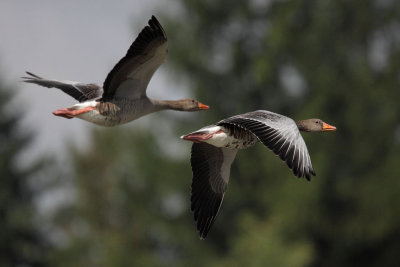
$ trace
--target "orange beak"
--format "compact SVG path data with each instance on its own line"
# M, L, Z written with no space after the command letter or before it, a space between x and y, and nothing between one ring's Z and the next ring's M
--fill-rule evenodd
M332 126L326 123L323 123L322 130L323 131L336 131L336 127L334 126Z
M209 108L210 107L200 102L198 102L198 109L201 110L208 110Z

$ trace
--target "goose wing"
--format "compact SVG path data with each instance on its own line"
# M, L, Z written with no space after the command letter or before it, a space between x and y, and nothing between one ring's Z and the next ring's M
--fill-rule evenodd
M103 85L104 91L102 98L105 101L113 99L115 97L129 98L133 99L140 98L146 95L146 88L155 71L166 61L167 55L167 37L162 27L156 18L153 15L148 24L140 33L127 52L126 56L121 59L115 66L108 75Z
M197 228L201 238L205 238L214 222L221 206L228 183L230 174L231 165L236 155L237 150L215 147L206 143L194 143L192 147L191 156L191 163L193 175L191 194L191 209L194 213L194 218L197 223Z
M27 83L31 83L35 84L49 88L57 88L74 98L80 102L84 102L88 100L98 99L103 93L103 89L99 86L95 84L86 84L78 82L68 81L49 80L36 75L30 72L25 72L30 76L22 77L23 81Z
M301 135L295 122L291 119L282 115L267 111L260 110L231 117L220 121L216 124L229 128L236 127L247 130L252 133L266 146L284 161L297 177L305 177L309 181L311 175L316 175L313 169L310 157L305 142Z

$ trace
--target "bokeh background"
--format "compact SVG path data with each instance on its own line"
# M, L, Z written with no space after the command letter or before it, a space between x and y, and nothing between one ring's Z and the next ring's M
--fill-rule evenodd
M393 0L340 1L334 0L168 1L12 1L0 2L0 266L398 266L400 262L400 88L400 2ZM310 181L295 178L282 161L260 144L239 153L232 167L230 184L218 218L206 240L199 240L190 209L191 170L189 160L190 144L179 139L180 135L227 117L257 109L266 109L298 119L317 117L337 127L337 133L304 134L317 176ZM147 92L152 97L170 99L193 96L212 107L208 112L184 113L165 111L150 115L124 126L104 129L79 120L66 120L52 115L50 111L73 104L74 100L61 92L18 82L25 70L50 78L102 83L108 72L123 55L152 14L156 15L166 30L169 40L169 59L155 74Z

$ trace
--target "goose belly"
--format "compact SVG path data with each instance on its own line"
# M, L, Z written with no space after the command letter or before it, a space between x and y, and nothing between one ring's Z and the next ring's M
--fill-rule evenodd
M93 123L97 125L104 126L109 126L109 127L121 124L121 119L116 118L108 116L101 115L98 111L94 110L88 112L86 112L77 116L77 118Z
M256 143L258 142L258 140L254 134L248 133L244 135L241 135L239 139L227 129L224 127L216 126L221 128L221 130L217 131L210 139L203 141L217 147L223 147L231 149L243 149L252 146Z
M101 126L107 126L109 127L124 124L137 119L154 111L148 101L138 100L135 101L123 99L120 99L113 102L98 103L95 109L81 114L76 117Z
M127 123L139 118L140 117L144 115L138 114L119 114L119 116L105 116L101 114L98 111L94 110L78 115L77 118L96 124L96 125L110 127L119 125Z

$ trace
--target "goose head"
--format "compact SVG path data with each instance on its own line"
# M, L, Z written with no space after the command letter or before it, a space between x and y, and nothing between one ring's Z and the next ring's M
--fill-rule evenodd
M298 126L299 130L307 132L314 132L331 131L335 131L336 129L336 127L328 124L319 119L312 118L314 119L301 120L296 122L297 126Z
M180 101L180 103L182 110L187 111L193 111L204 110L208 110L209 108L210 107L202 103L197 100L190 98L185 98Z

